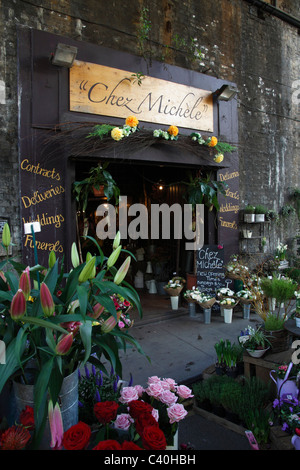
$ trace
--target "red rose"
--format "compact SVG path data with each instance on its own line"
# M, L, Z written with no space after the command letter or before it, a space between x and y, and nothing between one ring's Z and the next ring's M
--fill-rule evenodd
M34 412L33 408L27 405L26 405L25 409L23 409L20 415L20 423L29 430L33 430L34 428Z
M86 423L79 421L78 423L72 426L64 433L63 440L63 447L67 450L81 450L85 449L89 442L91 435L91 429Z
M114 401L107 401L103 402L97 402L94 406L94 413L96 417L101 424L105 424L109 423L116 418L117 412L119 405Z
M92 449L95 450L122 450L122 449L121 445L116 441L111 439L107 439L109 440L101 441Z
M144 429L144 428L149 426L154 427L156 426L157 427L159 426L158 423L152 415L148 413L144 413L144 414L139 415L135 422L135 425L137 433L141 436L142 436Z
M133 442L131 441L124 441L121 446L122 450L143 450L140 447Z
M165 436L162 430L157 426L148 426L144 428L141 438L142 438L143 445L146 450L163 450L165 449L167 444Z
M296 435L300 436L300 428L295 428L295 431Z
M147 413L151 414L153 409L153 407L149 404L140 400L133 400L128 404L129 406L129 412L131 416L135 419L139 417L138 416L142 414Z

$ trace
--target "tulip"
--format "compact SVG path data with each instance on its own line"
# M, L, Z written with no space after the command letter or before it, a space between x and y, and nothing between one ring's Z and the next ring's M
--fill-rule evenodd
M22 318L25 315L26 311L26 301L25 296L22 290L18 289L17 293L14 296L11 303L10 314L12 319L14 320L18 320Z
M122 282L126 275L130 266L131 258L132 257L128 256L116 273L114 279L115 284L119 284Z
M45 316L48 317L53 316L55 308L55 305L51 294L49 289L47 285L43 282L41 285L40 290L40 295L41 305Z
M6 249L7 248L10 246L11 238L10 229L8 223L5 223L4 228L3 226L2 237L2 242Z
M74 268L78 267L80 264L80 262L77 247L75 242L73 242L71 249L71 261Z
M64 355L68 353L70 351L73 341L73 333L67 333L69 334L65 334L61 335L56 346L55 350L56 354L60 355Z
M55 265L56 261L56 256L54 251L51 251L48 258L48 265L50 269Z
M63 433L64 435L62 418L59 405L56 401L55 407L53 409L53 403L50 398L48 405L48 412L49 422L51 434L51 440L50 447L56 449L62 449Z
M116 262L120 254L122 246L120 245L112 252L107 261L107 264L108 268L112 267Z
M78 279L79 283L81 283L85 282L89 279L93 278L95 276L94 271L94 270L96 259L95 257L92 257L86 264L82 270L80 274Z
M27 267L22 273L20 277L19 284L19 289L21 289L23 291L26 301L28 300L30 295L31 289L31 284L29 272L29 267Z
M121 234L120 236L120 231L118 231L114 239L113 246L113 250L117 249L120 244L120 240Z

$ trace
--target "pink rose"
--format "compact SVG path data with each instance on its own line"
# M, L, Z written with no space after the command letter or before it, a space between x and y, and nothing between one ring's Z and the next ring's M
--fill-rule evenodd
M128 430L130 426L134 421L129 414L125 413L123 413L119 415L118 414L113 426L117 429L123 430L127 431Z
M152 413L151 413L154 418L158 423L159 419L159 411L157 409L153 408L152 411Z
M148 378L148 384L150 385L152 383L158 383L160 382L160 378L157 376L152 376Z
M134 388L135 388L137 392L139 397L141 397L145 390L144 389L141 385L135 385Z
M160 394L164 391L160 382L158 383L150 383L147 389L146 388L146 393L150 396L152 396L156 398L159 398Z
M168 384L169 388L169 389L174 391L176 389L176 385L177 385L174 379L170 378L164 378L163 381L164 384Z
M175 422L178 422L185 418L187 414L188 414L183 405L176 403L167 408L167 413L171 424Z
M165 404L169 406L173 405L178 399L178 398L174 393L169 390L165 390L160 394L159 399L160 401Z
M135 387L123 387L121 391L121 395L119 399L119 400L121 403L126 404L134 400L138 400L139 396L138 397L138 393Z
M184 385L181 385L177 387L176 391L179 397L185 399L190 398L194 396L191 392L192 392L192 390Z

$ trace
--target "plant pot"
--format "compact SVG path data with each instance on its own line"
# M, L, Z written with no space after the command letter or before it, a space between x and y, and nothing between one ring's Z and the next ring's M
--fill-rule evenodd
M265 214L255 214L255 222L264 222L265 220Z
M222 364L216 363L215 366L215 371L216 375L224 375L225 373L225 366Z
M244 214L244 222L248 223L252 223L255 222L255 214Z
M104 184L103 186L99 186L99 189L98 189L94 187L93 188L93 195L96 197L104 197Z
M252 238L252 231L248 230L243 230L243 237L246 238Z
M64 378L59 395L59 401L64 430L66 430L78 422L78 372L77 369L71 374ZM15 405L15 419L17 423L21 412L27 405L34 408L34 385L25 385L17 382L13 382L13 386ZM50 449L51 436L48 418L47 419L44 432L39 449Z
M296 450L300 450L300 437L295 434L295 435L292 436L291 442L295 449Z
M235 378L238 376L238 369L235 365L235 367L227 367L225 372L228 377Z
M232 323L232 316L233 310L232 308L228 309L230 308L225 308L223 309L224 317L224 322L227 323Z
M179 298L179 296L172 296L170 297L171 301L171 304L172 310L178 310Z
M268 350L270 348L268 348L264 349L254 350L246 349L249 355L254 358L259 358L263 356Z
M289 348L289 334L287 330L286 329L282 329L280 330L276 330L270 331L264 330L266 334L271 345L272 353L282 352L288 350Z

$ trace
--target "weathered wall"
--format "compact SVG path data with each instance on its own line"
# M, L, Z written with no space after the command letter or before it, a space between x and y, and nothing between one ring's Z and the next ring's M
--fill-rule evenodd
M255 7L245 0L187 0L180 2L176 0L138 0L131 2L92 0L62 0L58 1L42 0L2 0L0 8L0 38L1 42L0 73L0 125L1 129L0 190L1 197L0 216L11 217L15 243L19 241L18 160L18 139L17 52L17 27L29 27L144 56L149 63L153 59L191 69L237 83L239 94L240 205L262 203L278 211L286 204L290 204L289 196L290 188L299 187L299 151L296 132L299 125L300 111L294 91L297 85L299 66L299 37L297 28ZM296 231L296 222L286 230L282 226L276 227L276 234L272 239L273 246L280 239L294 238ZM288 13L295 16L299 14L300 0L280 1L280 7Z

